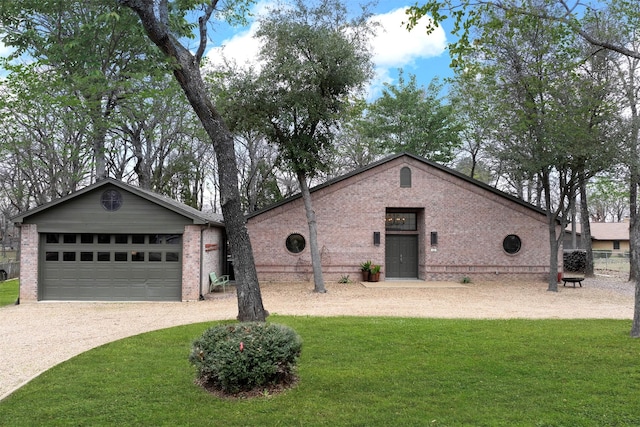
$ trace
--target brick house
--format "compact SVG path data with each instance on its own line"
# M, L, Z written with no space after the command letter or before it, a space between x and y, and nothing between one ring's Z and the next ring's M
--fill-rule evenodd
M313 188L312 192L325 280L336 281L348 274L353 281L360 277L359 265L366 260L382 265L382 279L460 280L464 277L479 280L512 278L546 280L549 272L548 228L544 211L445 167L408 154L392 156ZM20 302L44 300L117 301L178 301L197 300L208 288L208 273L233 274L222 217L201 212L158 194L111 179L106 179L67 196L19 215L12 220L21 228ZM301 196L295 196L247 216L248 225L259 281L310 281L312 276L306 217Z
M318 238L325 280L335 281L348 274L351 280L360 278L359 265L366 260L382 265L382 279L460 280L465 276L474 280L512 277L548 280L550 252L547 221L544 211L450 169L409 154L399 154L384 159L366 167L313 188L312 199L317 218ZM256 265L260 281L312 280L312 273L306 217L301 196L297 195L249 216L247 226L251 237Z

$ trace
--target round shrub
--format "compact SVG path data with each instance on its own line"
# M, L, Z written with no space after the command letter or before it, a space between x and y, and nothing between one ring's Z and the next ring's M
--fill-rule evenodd
M220 391L227 394L259 390L269 386L290 384L296 379L295 375L297 360L301 352L302 342L298 334L292 329L283 325L254 322L239 323L214 326L206 330L201 337L194 341L189 360L196 368L198 381L205 387Z

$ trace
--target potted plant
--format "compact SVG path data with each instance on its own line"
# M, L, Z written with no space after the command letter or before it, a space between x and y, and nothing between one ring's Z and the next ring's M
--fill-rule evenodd
M375 282L379 281L380 272L381 268L381 265L378 265L372 264L370 268L369 279L370 282Z
M364 281L368 281L369 279L371 265L371 261L369 260L365 262L363 262L360 266L362 272L363 280Z

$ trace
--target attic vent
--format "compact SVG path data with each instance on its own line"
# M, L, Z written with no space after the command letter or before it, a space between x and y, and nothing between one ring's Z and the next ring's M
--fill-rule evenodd
M408 167L403 167L400 171L400 187L403 188L410 188L411 186L411 169Z
M104 209L108 211L117 211L122 205L123 201L121 193L119 191L112 189L103 192L101 198L101 204Z

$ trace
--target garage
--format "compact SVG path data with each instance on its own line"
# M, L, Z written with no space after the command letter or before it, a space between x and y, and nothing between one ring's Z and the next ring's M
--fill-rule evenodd
M42 272L41 276L42 282L41 300L167 301L181 300L181 270L182 236L177 234L121 234L99 233L41 233L40 238Z
M206 287L209 270L223 273L222 261L226 255L223 249L224 230L221 216L207 214L147 190L107 178L70 195L34 209L13 219L21 229L21 261L27 268L21 272L21 300L58 301L170 301L197 300Z

